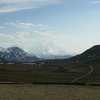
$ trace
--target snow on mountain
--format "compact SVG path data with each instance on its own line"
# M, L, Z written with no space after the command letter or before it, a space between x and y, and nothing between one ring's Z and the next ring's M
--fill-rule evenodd
M38 58L45 59L66 59L72 57L71 55L59 55L47 54L49 55L45 54L47 55L43 54L41 54L37 55Z
M23 50L17 47L11 47L9 48L0 48L0 61L4 60L2 61L16 62L30 62L35 61L40 59L35 56L32 56Z
M0 47L0 61L16 62L31 62L36 61L42 59L65 59L71 57L70 55L65 54L64 50L60 49L62 48L57 48L57 47L51 44L48 46L46 45L48 44L41 44L41 46L36 45L35 48L32 49L32 52L33 54L30 53L30 54L26 52L18 47L16 47L4 48Z
M50 55L67 55L66 51L62 48L51 42L42 42L44 41L40 42L33 45L35 46L31 47L29 51L33 53L37 56Z
M5 48L0 47L0 52L6 52L8 50Z
M71 55L67 54L65 50L62 48L51 42L42 42L44 41L40 42L33 45L35 46L30 48L30 52L34 53L37 57L45 59L63 59L71 57Z

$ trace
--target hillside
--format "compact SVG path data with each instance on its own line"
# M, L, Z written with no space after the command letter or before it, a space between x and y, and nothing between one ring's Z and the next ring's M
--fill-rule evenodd
M97 46L94 46L87 50L81 54L73 57L70 59L80 61L84 63L91 64L95 64L100 62L100 45L95 45Z

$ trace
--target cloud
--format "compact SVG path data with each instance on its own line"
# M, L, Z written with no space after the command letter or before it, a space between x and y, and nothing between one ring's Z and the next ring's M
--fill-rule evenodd
M99 34L97 37L96 34L92 34L93 38L89 37L92 35L88 34L83 34L85 35L79 34L71 34L57 33L53 31L52 30L47 24L48 27L44 27L46 26L42 24L37 24L26 22L8 22L10 23L6 23L5 28L7 30L3 31L6 33L0 33L0 46L3 47L9 47L14 45L18 46L22 48L26 51L28 51L32 53L41 53L43 52L55 54L60 54L76 53L83 52L87 48L89 48L85 46L81 47L81 45L87 44L88 45L93 44L93 43L98 44L96 43L95 42L95 37L97 42L100 40L99 38ZM41 26L43 29L42 31L40 28ZM85 42L84 40L85 38ZM90 42L92 41L92 43Z
M22 28L26 28L39 27L44 27L48 25L38 24L29 23L21 22L11 22L9 23L5 23L16 27Z
M29 51L31 53L43 53L60 54L66 54L81 53L91 46L91 44L99 44L100 42L99 36L99 32L95 33L94 32L89 34L90 33L84 34L71 34L57 33L52 31L51 28L42 30L39 29L39 27L35 27L33 28L34 23L30 23L33 25L26 24L26 26L30 26L32 28L28 29L25 29L21 27L19 29L14 25L9 26L9 24L6 24L5 27L6 30L4 32L6 33L0 33L0 47L7 47L14 46L18 46L22 48L26 51ZM12 30L13 31L11 34L10 30ZM9 27L8 29L6 28ZM88 45L83 45L86 44ZM24 23L23 21L22 23ZM12 29L13 26L13 30ZM92 38L91 36L92 34Z
M59 2L61 0L0 0L0 10L1 14L3 12L12 12L22 10L29 9L38 8L52 4L55 4Z
M33 38L29 37L28 36L29 33L27 32L17 32L19 33L11 34L0 33L0 46L3 47L9 47L15 45L16 45L26 50L27 51L31 46L33 42L34 44L34 38L32 37Z
M28 52L34 53L36 54L45 52L46 53L57 54L61 54L62 52L65 53L65 51L58 42L59 41L58 38L58 36L60 40L61 35L54 35L49 33L48 35L44 35L44 33L40 35L40 34L39 32L38 36L35 37L34 34L33 34L26 32L18 32L14 34L8 34L0 33L0 46L2 47L6 47L15 46L15 45L20 47L24 49L26 51L30 51Z
M37 30L33 31L33 32L41 36L50 36L52 34L49 32L43 32L39 30Z
M46 26L48 25L38 24L29 23L25 22L27 23L23 22L8 22L10 23L6 23L5 28L9 26L9 29L5 31L7 32L5 33L0 33L0 46L3 47L9 47L14 45L15 47L15 45L20 47L27 51L29 51L33 53L39 52L41 53L45 51L46 52L54 54L57 54L62 52L65 51L62 47L63 46L59 43L58 43L61 38L63 38L62 35L58 34L55 34L54 31L53 31L47 27ZM13 27L14 29L13 34L12 34L8 31ZM42 27L43 29L41 30L40 28ZM36 48L37 48L38 45L38 49L33 49ZM19 28L21 29L16 29ZM9 35L8 33L9 32Z
M12 39L12 36L10 36L6 34L0 33L0 38L11 39Z
M96 1L90 2L93 4L100 4L100 0Z
M4 29L4 26L0 26L0 30Z

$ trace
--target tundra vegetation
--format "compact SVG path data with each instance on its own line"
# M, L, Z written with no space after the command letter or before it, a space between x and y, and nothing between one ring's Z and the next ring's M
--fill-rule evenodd
M51 84L47 85L41 85L35 84L37 85L29 84L12 84L14 85L8 84L9 85L5 84L0 84L0 100L99 100L100 98L100 87L88 86L78 86L68 85L70 86L66 85L49 85Z

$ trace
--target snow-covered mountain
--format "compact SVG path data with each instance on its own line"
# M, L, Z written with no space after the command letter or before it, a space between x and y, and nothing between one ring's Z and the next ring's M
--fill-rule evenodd
M50 53L46 54L41 54L43 53L35 55L39 58L44 59L66 59L72 57L71 55L58 55L48 54Z
M9 48L0 48L0 61L4 61L13 62L32 62L40 59L35 56L29 54L23 50L17 47L11 47Z
M63 59L71 57L71 55L67 54L67 52L62 48L51 42L46 42L46 43L42 41L43 42L39 43L41 42L34 44L34 47L31 47L29 51L33 53L35 53L33 54L40 58L49 59Z
M0 47L0 61L3 62L1 61L5 62L3 61L8 62L31 62L43 59L47 60L45 59L65 59L71 57L71 55L66 55L52 54L53 53L49 52L51 50L52 51L49 46L49 48L46 48L46 46L42 48L44 48L42 51L39 47L35 48L36 49L32 52L33 54L28 53L18 47L16 47L4 48ZM40 51L42 52L39 52Z

